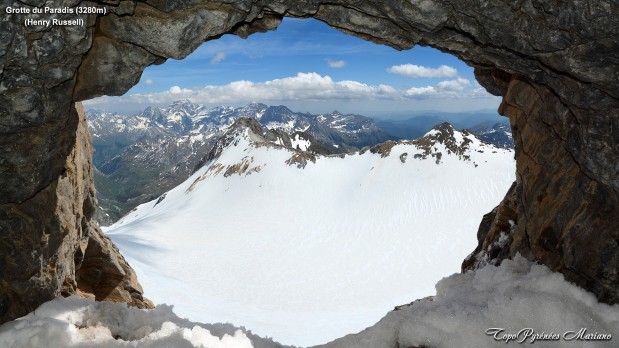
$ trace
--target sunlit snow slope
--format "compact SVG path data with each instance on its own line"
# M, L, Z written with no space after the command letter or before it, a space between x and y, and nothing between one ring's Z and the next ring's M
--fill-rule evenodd
M173 304L178 315L194 321L231 323L245 326L257 334L272 337L283 344L308 345L323 343L372 325L395 306L435 293L434 284L443 277L459 271L461 262L476 247L476 231L482 216L498 204L514 179L515 164L512 152L482 143L471 134L454 131L450 126L443 125L416 142L392 143L361 154L348 155L343 158L319 156L269 143L246 127L233 128L217 157L164 197L140 206L106 231L136 270L148 297L157 303Z

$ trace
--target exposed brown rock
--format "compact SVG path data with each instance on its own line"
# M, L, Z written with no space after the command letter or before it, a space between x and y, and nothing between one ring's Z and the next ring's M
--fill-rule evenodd
M376 145L371 148L370 151L372 153L381 155L381 158L387 157L391 154L391 150L396 144L396 142L392 141L387 141L387 142Z
M107 16L85 15L85 26L36 28L23 26L23 15L7 15L0 23L0 153L0 268L7 271L0 275L0 323L24 314L46 300L63 293L76 292L76 251L105 263L106 276L100 277L85 271L80 273L81 292L95 294L94 282L109 289L125 270L121 259L96 250L108 242L97 241L96 230L89 222L93 203L89 169L75 162L86 163L78 129L79 119L72 103L99 95L119 95L131 88L147 65L160 63L169 58L182 59L202 42L229 33L245 36L253 32L275 28L283 16L314 17L346 33L405 50L416 44L431 46L454 55L475 68L477 79L488 91L504 97L500 112L509 117L516 138L517 184L488 224L480 249L494 244L505 228L504 214L515 206L516 218L509 242L497 253L498 260L519 253L548 265L608 303L619 303L619 21L619 5L614 1L545 1L511 2L492 0L481 2L467 0L386 2L337 0L281 1L259 0L223 1L172 1L151 0L145 1L106 1ZM7 1L1 6L20 6L43 5L42 1ZM55 7L75 6L79 1L57 0ZM74 15L53 15L64 20ZM128 299L123 292L113 297Z
M104 301L123 302L141 308L154 308L153 303L142 296L143 290L134 271L128 264L117 248L108 237L104 235L92 219L94 212L95 202L92 159L92 145L85 114L81 103L76 103L76 109L79 116L79 121L76 147L80 148L79 157L73 160L74 165L83 171L82 180L75 186L88 188L88 196L84 204L84 220L82 224L83 234L77 249L74 254L76 293L85 297L94 296L97 301ZM72 292L67 292L62 295L72 294Z
M254 163L254 159L252 155L252 157L244 157L241 162L231 165L227 166L223 176L226 177L233 175L246 175L244 176L250 175L253 173L261 172L260 171L262 167L260 165L254 166L250 166Z
M490 264L497 266L504 259L510 256L510 246L515 237L514 230L518 220L516 199L519 196L516 191L516 182L511 187L500 205L484 216L477 233L478 245L474 251L465 259L462 265L463 271L475 269ZM527 242L519 239L518 244L526 243Z
M594 122L603 122L606 117L616 115L618 111L611 111L605 115L597 115L594 110L570 109L547 87L537 85L525 78L514 75L509 84L500 111L510 118L516 145L517 181L499 207L494 210L495 216L491 224L482 224L478 233L480 245L463 264L463 271L484 263L485 258L495 259L495 263L519 253L526 257L543 263L553 270L561 272L570 280L594 292L602 302L617 303L619 296L619 199L613 184L614 179L594 174L588 167L595 159L582 157L584 152L592 151L584 142L593 135L586 133L598 133L597 139L588 140L598 146L604 132L596 128ZM497 255L488 255L484 248L497 244L501 231L508 234L510 242L499 250L491 250ZM614 163L607 161L609 174L616 170L618 156L614 156ZM613 132L613 119L607 119L608 131ZM613 151L607 146L597 147L600 152ZM516 224L511 229L506 220L512 220Z
M313 153L300 151L298 151L293 153L291 157L285 162L288 165L296 165L298 169L299 168L305 168L309 160L313 163L316 163L316 157Z

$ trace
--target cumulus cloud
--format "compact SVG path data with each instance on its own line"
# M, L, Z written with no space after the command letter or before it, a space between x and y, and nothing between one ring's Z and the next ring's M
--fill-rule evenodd
M192 90L184 88L182 88L178 86L173 86L168 90L169 94L176 95L187 94L192 92Z
M330 76L323 76L316 73L299 73L295 76L262 82L238 81L222 86L208 86L196 92L214 103L221 102L229 102L240 97L250 100L274 100L278 101L295 100L353 99L362 98L373 98L378 96L386 90L382 87L369 85L355 81L334 81Z
M328 66L332 68L343 68L346 64L347 63L343 60L332 60L328 59L327 62Z
M437 95L437 89L431 86L427 86L425 87L414 87L409 89L405 91L405 95L409 97L419 97Z
M459 78L451 80L442 81L437 84L438 88L449 91L461 91L465 89L467 87L471 85L470 81L467 79L463 78Z
M210 62L211 64L215 64L220 62L224 60L226 58L226 54L224 51L220 51L214 55Z
M144 81L144 85L145 84L149 86L154 84L154 81L152 79L148 79Z
M446 65L442 65L437 68L430 68L418 65L410 64L404 64L400 65L393 66L387 69L388 73L398 74L405 77L418 78L437 78L454 77L458 75L457 69Z
M215 105L239 105L254 101L269 103L289 103L307 101L330 101L334 102L343 101L394 101L431 99L470 98L486 98L491 96L477 84L472 84L468 79L460 78L443 81L434 86L416 87L405 89L398 89L392 86L383 84L373 85L351 80L334 81L330 76L325 76L312 72L261 82L256 82L245 80L236 81L223 85L210 85L202 87L188 88L173 86L162 92L146 94L136 94L119 97L102 97L83 102L88 108L104 108L111 104L119 107L125 106L167 105L179 99L188 99L197 103Z

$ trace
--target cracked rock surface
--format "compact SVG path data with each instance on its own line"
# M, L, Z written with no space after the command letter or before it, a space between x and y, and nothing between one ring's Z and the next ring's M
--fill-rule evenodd
M171 59L182 59L203 42L230 33L245 37L255 32L275 29L284 16L316 18L346 33L402 50L417 45L431 46L454 55L475 68L476 79L491 93L504 97L499 112L509 117L516 143L517 180L503 202L480 225L478 249L464 262L464 269L476 268L491 259L495 263L519 253L532 260L542 262L607 303L619 303L619 16L617 1L569 0L564 1L426 0L378 2L363 0L321 0L101 1L55 0L54 7L93 6L106 9L106 14L81 15L85 26L25 27L24 17L75 19L75 14L38 15L4 14L6 8L43 6L45 1L4 1L0 7L4 17L0 24L0 153L0 269L8 271L0 273L0 323L23 315L54 296L76 292L102 300L109 298L141 305L141 289L122 257L91 221L93 199L89 139L84 122L74 103L101 95L121 95L138 82L144 67ZM92 292L101 283L103 292Z

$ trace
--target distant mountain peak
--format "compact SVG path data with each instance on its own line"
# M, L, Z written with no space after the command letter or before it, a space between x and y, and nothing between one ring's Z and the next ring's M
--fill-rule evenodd
M396 145L415 145L420 152L413 154L413 158L418 159L434 158L437 164L441 163L445 155L451 155L455 156L460 160L471 161L471 154L474 152L483 153L487 150L495 153L499 148L492 144L484 142L481 138L467 130L458 131L454 126L447 122L444 122L435 126L423 136L411 141L407 140L391 141L376 145L370 148L370 152L380 154L382 158L389 156ZM409 154L400 154L403 164L406 160Z
M267 109L275 111L282 111L288 113L293 113L289 108L283 105L278 105L276 106L268 106ZM264 105L263 103L262 105Z
M481 141L472 133L467 130L458 131L454 126L447 122L444 122L435 126L420 139L428 139L434 142L438 142L447 146L454 145L460 146L466 143L472 142L474 138Z
M300 168L304 168L308 160L315 162L317 155L328 155L332 154L322 143L314 138L311 134L305 132L297 131L289 133L281 129L272 129L264 127L254 118L244 117L238 119L232 124L224 135L222 135L213 147L195 167L194 172L206 165L210 165L215 162L229 147L240 145L242 139L246 141L253 147L273 147L282 149L286 149L292 152L292 157L286 162L289 166L295 164Z
M425 154L433 153L437 151L437 144L440 144L448 154L452 153L456 155L461 159L470 160L470 152L474 150L480 152L484 152L480 148L486 147L496 149L496 146L485 142L476 135L467 130L458 131L449 122L444 122L435 126L423 136L413 141L419 148L423 149Z
M499 122L480 124L470 129L477 135L486 142L492 143L502 148L510 149L514 149L514 142L511 129L509 124L502 123Z
M262 127L256 119L247 117L240 117L233 123L228 132L233 132L240 129L249 129L253 134L258 135L262 135L263 131Z
M269 106L263 103L258 102L254 101L253 101L249 103L244 107L247 108L256 108L261 109L268 108Z

